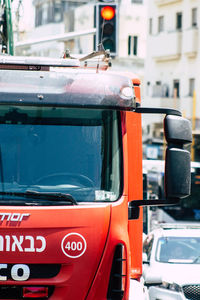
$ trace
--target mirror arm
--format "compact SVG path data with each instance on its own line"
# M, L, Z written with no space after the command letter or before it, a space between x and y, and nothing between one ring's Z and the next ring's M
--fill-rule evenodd
M128 219L131 220L135 220L139 218L140 214L140 207L143 206L160 206L175 205L179 203L180 199L178 198L174 198L170 199L158 199L140 200L134 200L129 202L128 207Z
M138 200L134 200L130 202L129 203L129 207L134 208L134 207L145 206L160 206L175 205L179 203L180 201L180 200L178 197L177 199L173 198L172 199L168 198L170 199L154 199Z
M181 112L177 110L169 108L160 108L144 107L136 107L135 111L134 112L138 113L155 114L162 114L171 115L182 116Z
M186 118L183 118L181 113L179 110L168 108L146 107L141 107L138 105L135 109L135 113L152 114L165 114L164 123L164 129L165 137L167 144L165 163L165 192L166 198L161 199L137 200L133 200L129 202L128 211L129 220L138 219L140 214L140 206L163 206L174 205L178 204L181 198L187 197L190 193L191 178L190 169L190 152L185 149L184 145L192 143L192 133L191 128L189 122ZM180 167L178 169L176 164Z

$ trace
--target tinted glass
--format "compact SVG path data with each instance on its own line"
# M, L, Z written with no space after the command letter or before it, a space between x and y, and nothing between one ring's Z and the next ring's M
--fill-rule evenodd
M120 114L113 111L76 109L23 107L9 108L4 106L0 108L0 178L0 191L17 192L35 191L40 192L57 192L72 195L76 201L116 201L120 195L121 187L121 158L120 133L119 122Z
M158 240L158 242L156 254L156 260L160 262L171 263L200 263L200 237L163 237Z

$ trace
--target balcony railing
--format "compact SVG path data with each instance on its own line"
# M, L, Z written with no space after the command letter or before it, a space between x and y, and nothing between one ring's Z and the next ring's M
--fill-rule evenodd
M170 60L179 59L181 55L182 47L182 32L178 31L174 31L172 32L163 32L155 36L151 36L151 43L150 45L152 53L152 57L156 60L161 61L166 60Z
M178 3L184 1L182 0L155 0L155 4L159 5L157 6L162 6L170 4Z
M183 47L182 52L188 56L189 57L195 57L197 55L198 49L198 28L196 27L194 27L184 31L183 40Z

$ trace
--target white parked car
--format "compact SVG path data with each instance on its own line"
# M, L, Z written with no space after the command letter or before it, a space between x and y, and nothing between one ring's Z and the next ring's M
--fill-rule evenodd
M145 284L148 288L150 300L200 300L200 223L198 226L194 226L184 224L174 225L167 224L162 228L156 229L146 236L143 246L143 275Z

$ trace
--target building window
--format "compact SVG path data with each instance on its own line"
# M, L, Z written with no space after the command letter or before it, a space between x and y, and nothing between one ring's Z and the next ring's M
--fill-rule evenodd
M44 3L42 7L43 12L42 15L42 24L47 24L48 22L48 7L47 3Z
M64 2L60 0L54 0L48 3L41 3L35 7L35 25L36 27L50 23L55 23L60 22L63 20L64 10Z
M143 4L143 0L132 0L132 3Z
M137 55L138 42L138 38L139 37L135 36L133 38L133 55Z
M63 11L62 2L58 0L59 1L55 0L54 3L54 14L53 19L54 17L54 22L61 22L63 18Z
M180 30L181 28L182 30L182 13L180 12L179 11L176 15L176 29Z
M154 86L153 84L153 97L161 97L162 95L162 82L161 81L156 81Z
M158 21L158 33L165 31L164 30L164 16L159 16Z
M192 97L194 92L195 86L195 79L194 78L190 78L189 81L189 96L191 96Z
M49 2L48 7L48 23L54 22L53 21L53 2L51 2L53 1Z
M128 53L129 57L130 55L134 55L137 56L138 50L138 36L128 36Z
M173 81L173 96L175 99L180 97L180 86L179 79L178 81L177 79Z
M163 84L162 88L162 92L163 96L164 97L168 98L169 96L169 88L168 84L164 83L166 84Z
M148 81L146 87L146 95L149 96L150 94L151 85L150 81Z
M36 28L37 26L41 26L42 24L43 12L42 7L43 6L39 5L37 7L36 5L35 12L35 24Z
M196 27L197 25L197 8L193 8L192 11L192 25L191 23L192 27Z
M152 35L153 27L153 20L151 17L149 20L149 34Z

